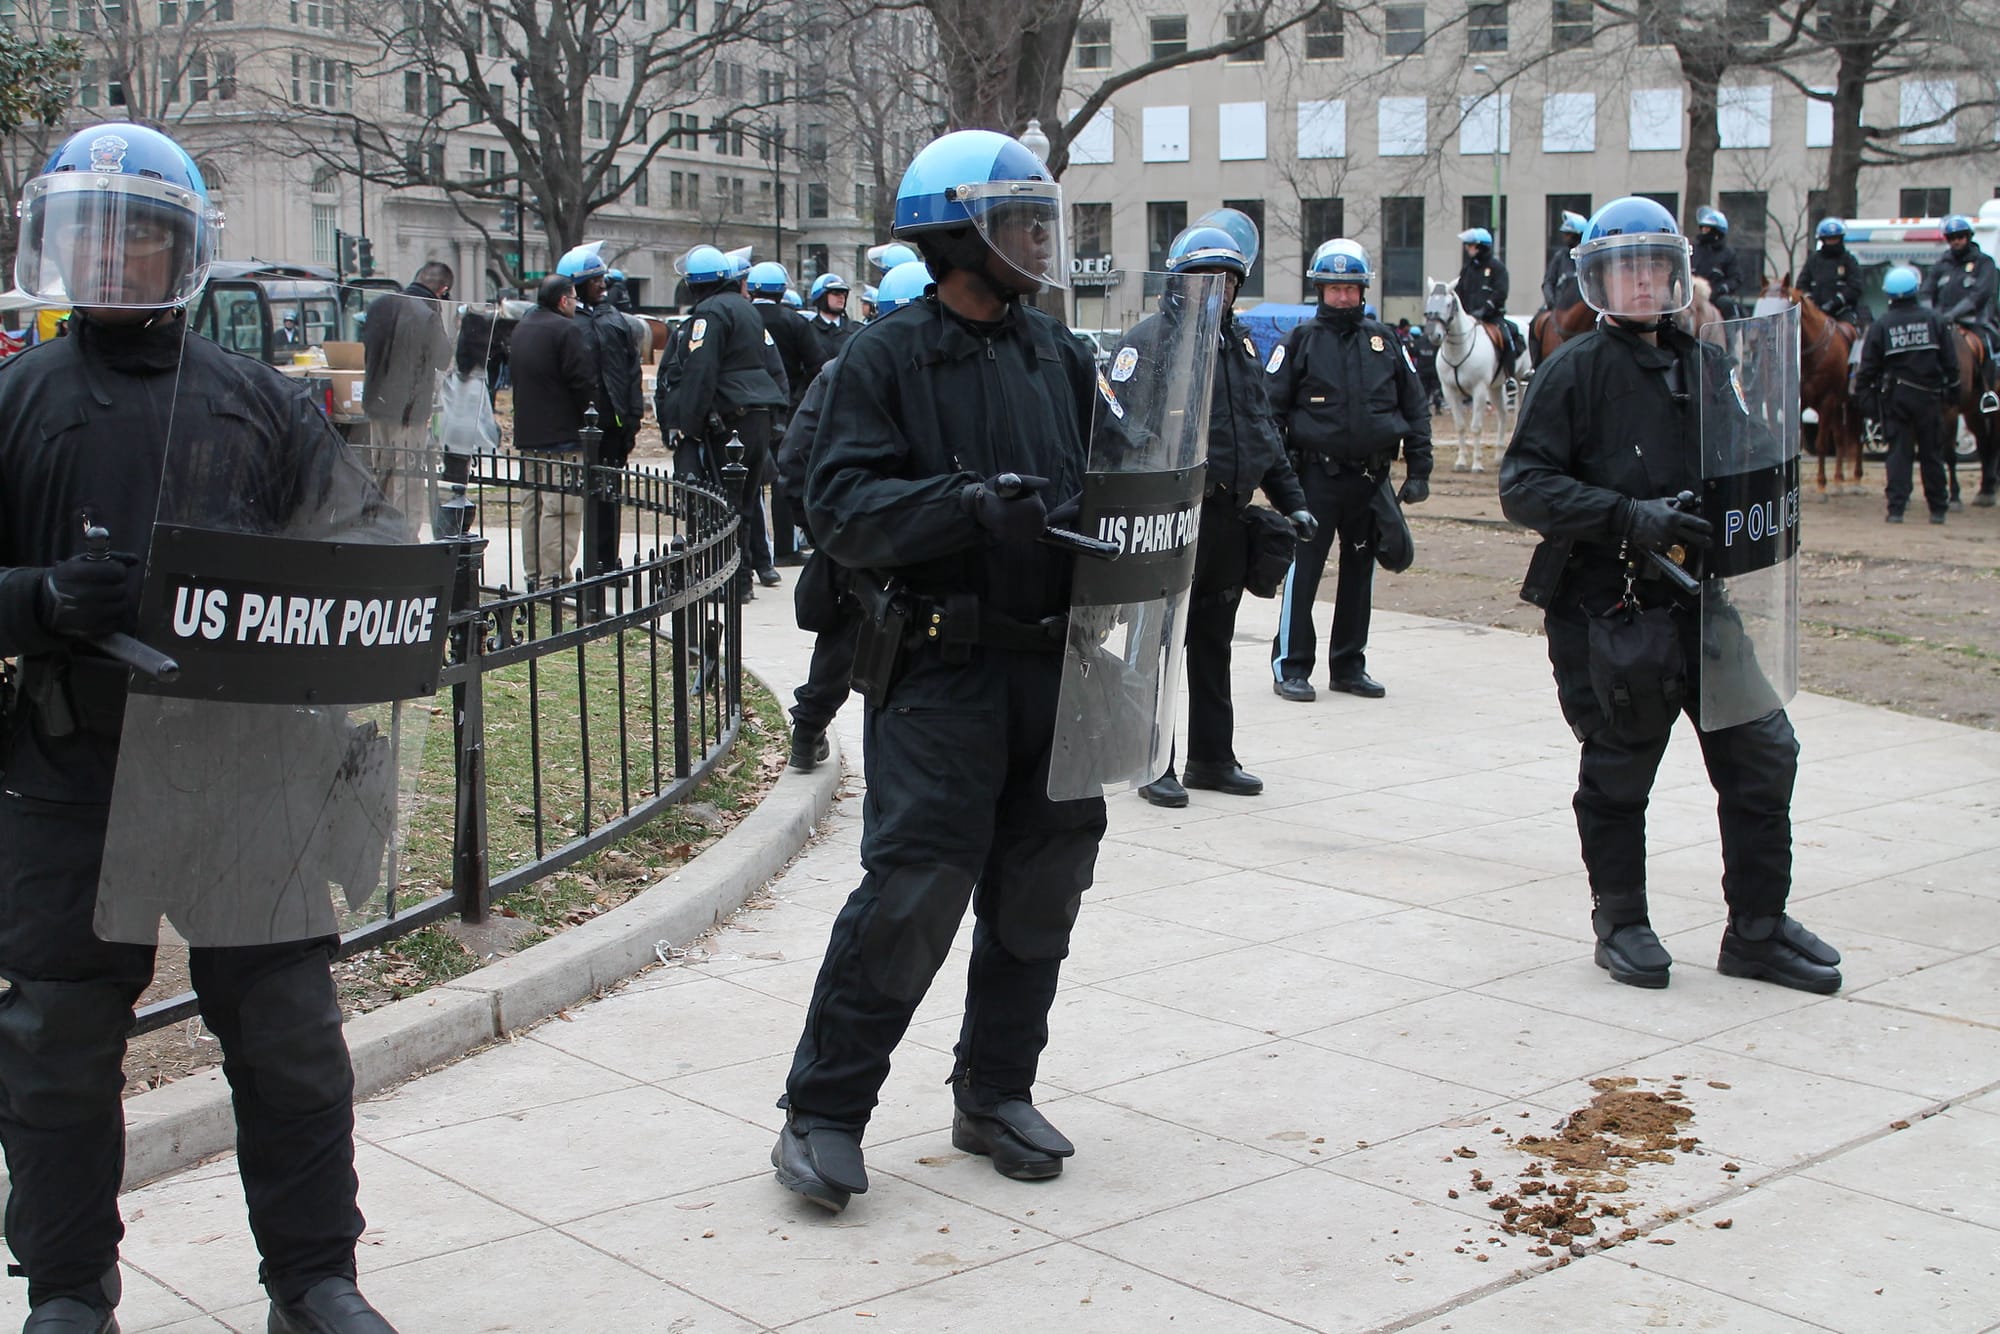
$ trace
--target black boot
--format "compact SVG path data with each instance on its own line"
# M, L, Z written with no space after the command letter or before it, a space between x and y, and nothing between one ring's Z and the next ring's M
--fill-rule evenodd
M974 1095L968 1078L962 1077L953 1082L955 1108L951 1143L960 1151L989 1157L997 1173L1014 1180L1045 1180L1061 1175L1064 1160L1074 1154L1074 1145L1044 1118L1025 1093L1003 1096L989 1103Z
M1386 693L1386 688L1363 671L1359 671L1330 680L1330 688L1334 691L1371 699L1382 698Z
M23 1334L119 1334L120 1328L115 1316L115 1308L122 1294L122 1279L115 1265L91 1288L46 1299L32 1308L23 1326Z
M353 1280L337 1276L321 1280L295 1302L281 1303L274 1300L270 1308L267 1328L268 1334L396 1334L394 1329L359 1292Z
M1787 915L1747 918L1732 917L1722 939L1717 970L1727 976L1765 980L1787 987L1817 994L1833 994L1843 983L1837 966L1841 960L1840 953Z
M1188 805L1188 794L1170 767L1160 778L1137 789L1138 795L1151 804L1165 808L1182 808Z
M1592 913L1592 926L1597 939L1594 958L1598 966L1607 970L1615 982L1650 989L1663 989L1669 985L1672 959L1649 922L1644 894L1601 898Z
M844 1210L852 1195L867 1193L868 1187L859 1129L791 1111L770 1156L779 1184L836 1214Z
M795 724L789 762L792 768L809 773L830 756L830 743L823 729L799 727Z
M1261 794L1264 787L1262 780L1246 772L1235 761L1219 762L1206 762L1190 760L1183 766L1182 783L1184 787L1219 791L1231 795L1248 796Z

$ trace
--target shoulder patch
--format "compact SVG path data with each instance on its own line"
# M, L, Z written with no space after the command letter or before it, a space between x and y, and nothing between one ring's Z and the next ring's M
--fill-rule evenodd
M1378 334L1370 335L1369 343L1371 350L1376 353L1380 353L1384 351L1386 346L1384 338Z
M1406 365L1413 374L1418 374L1417 368L1411 350L1408 345L1402 345L1401 348L1402 355Z
M1116 418L1122 420L1126 414L1125 410L1117 398L1109 383L1101 371L1096 377L1099 393Z
M1110 371L1111 381L1122 383L1130 379L1134 373L1138 363L1139 355L1136 347L1128 346L1120 349L1115 358Z
M1280 343L1274 349L1265 367L1267 374L1275 374L1281 367L1285 358L1286 348L1284 344Z
M707 318L696 318L691 328L688 346L690 351L699 349L704 342L707 330Z

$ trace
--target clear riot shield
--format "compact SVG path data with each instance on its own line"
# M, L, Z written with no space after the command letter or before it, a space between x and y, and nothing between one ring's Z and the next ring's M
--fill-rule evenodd
M1708 732L1751 721L1787 704L1797 691L1799 626L1800 414L1799 310L1790 306L1755 318L1710 323L1699 330L1704 370L1700 410L1703 493L1700 513L1714 525L1714 543L1704 560L1700 594L1701 653L1697 724Z
M1100 372L1095 424L1077 524L1082 535L1115 546L1116 556L1077 556L1057 718L1047 789L1052 800L1078 800L1157 779L1169 763L1206 461L1208 416L1222 313L1223 279L1216 275L1147 275L1164 288L1160 312L1132 331L1107 375Z
M137 640L175 661L178 672L133 675L122 727L96 909L95 932L106 940L152 944L165 917L190 946L249 946L332 934L369 920L397 869L445 649L457 548L435 539L441 453L435 420L444 377L484 366L492 320L464 317L449 304L393 292L366 302L331 299L324 342L291 352L274 333L267 365L225 351L193 331L185 337L168 418L160 497L152 533L109 534L110 546L145 553Z

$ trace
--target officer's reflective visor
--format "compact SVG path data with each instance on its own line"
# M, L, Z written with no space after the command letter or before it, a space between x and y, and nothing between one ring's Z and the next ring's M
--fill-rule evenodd
M956 186L955 197L964 204L984 243L1023 278L1038 285L1067 288L1061 188L1055 182L1005 180Z
M197 294L206 280L222 221L221 215L191 190L152 178L67 171L39 177L29 183L20 208L20 243L15 262L15 285L34 297L75 307L154 309L183 304Z
M1600 238L1579 246L1572 253L1577 265L1577 277L1584 300L1599 313L1644 321L1686 310L1692 301L1689 246L1685 238L1661 233L1644 233Z

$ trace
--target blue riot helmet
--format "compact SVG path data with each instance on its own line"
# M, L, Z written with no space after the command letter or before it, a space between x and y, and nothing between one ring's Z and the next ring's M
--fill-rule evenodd
M1906 265L1895 265L1883 279L1882 290L1892 300L1913 295L1918 290L1919 280L1915 270Z
M787 285L782 296L782 304L789 308L803 312L804 304L800 294L794 289Z
M911 260L897 266L886 274L877 289L878 318L922 298L933 282L929 268L919 260Z
M626 281L626 275L621 269L613 268L607 271L606 276L609 281L616 282L621 282Z
M725 281L734 275L735 263L714 246L703 244L694 247L674 262L675 271L683 277L691 288L711 285Z
M1578 283L1585 301L1599 313L1635 321L1657 321L1686 309L1692 301L1691 248L1670 212L1655 200L1630 195L1607 203L1588 221L1580 243L1572 253L1576 261Z
M1564 210L1561 214L1559 232L1581 238L1587 224L1587 219L1582 215L1572 211Z
M569 250L557 261L556 272L562 276L569 277L580 286L586 280L593 277L609 277L609 269L601 255L602 241L583 243Z
M1491 248L1494 239L1492 234L1486 227L1473 227L1465 230L1458 234L1458 241L1462 244L1475 245Z
M1941 229L1942 234L1948 241L1957 236L1964 236L1969 240L1973 233L1973 225L1971 219L1965 215L1955 214L1944 218Z
M1698 227L1709 227L1726 236L1729 230L1729 223L1726 215L1717 209L1709 206L1702 206L1696 212L1696 222Z
M1366 287L1373 277L1366 249L1348 238L1333 238L1317 248L1308 267L1308 280L1316 286L1332 284L1348 284Z
M851 290L846 280L836 273L827 273L815 278L811 286L807 300L813 308L821 310L825 308L823 302L827 295L835 292L846 294Z
M1244 256L1246 265L1255 266L1262 240L1257 224L1246 214L1236 208L1225 207L1212 210L1196 219L1192 226L1212 226L1221 228L1233 237Z
M1166 272L1175 273L1194 270L1221 270L1241 278L1247 276L1251 264L1234 235L1219 226L1196 224L1182 230L1171 243L1165 261Z
M961 268L983 270L984 259L964 243L969 232L1028 287L1067 287L1061 189L1041 160L1014 138L989 130L959 130L940 137L918 153L905 172L898 189L893 235L914 240L927 255Z
M1843 240L1848 228L1840 218L1829 217L1821 220L1815 228L1815 236L1822 243L1831 240Z
M169 136L131 122L114 122L82 129L65 140L24 188L19 207L20 229L14 269L14 285L38 299L73 307L153 310L186 305L205 285L224 222L193 159Z
M775 261L763 261L752 266L747 274L746 289L751 295L775 299L782 298L789 286L789 275L783 264Z
M912 247L904 243L894 241L870 247L866 257L878 274L884 275L903 264L920 261L920 257Z

